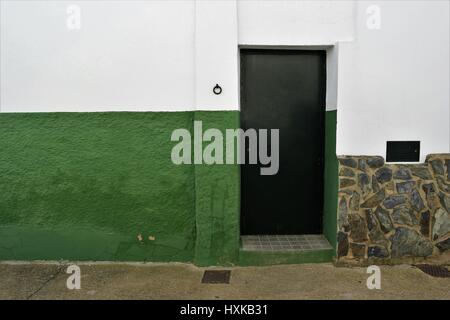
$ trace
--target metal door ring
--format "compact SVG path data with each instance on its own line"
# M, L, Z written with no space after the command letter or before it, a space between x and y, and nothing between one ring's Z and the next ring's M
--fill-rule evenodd
M222 93L222 89L217 83L216 85L213 89L213 93L217 95L221 94Z

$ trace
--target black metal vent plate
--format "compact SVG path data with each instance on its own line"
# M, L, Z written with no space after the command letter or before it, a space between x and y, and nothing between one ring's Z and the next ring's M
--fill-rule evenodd
M230 270L206 270L203 275L202 282L202 283L219 284L228 284L230 279Z
M437 265L421 264L417 264L419 265L413 265L418 268L425 273L434 277L437 277L446 278L450 277L450 272L445 266Z
M386 162L418 162L420 159L420 141L387 141L386 152Z

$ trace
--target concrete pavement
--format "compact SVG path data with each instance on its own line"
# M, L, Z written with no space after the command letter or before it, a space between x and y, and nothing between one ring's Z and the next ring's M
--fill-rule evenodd
M0 266L0 299L450 299L450 278L433 278L411 265L389 266L381 266L381 290L369 290L366 285L367 277L366 268L356 267L336 267L331 264L311 264L262 267L239 267L229 268L231 272L230 284L201 284L204 269L188 264L173 263L169 264L127 264L105 263L77 263L81 270L81 290L67 290L66 282L69 276L66 272L69 263L8 263L2 262Z

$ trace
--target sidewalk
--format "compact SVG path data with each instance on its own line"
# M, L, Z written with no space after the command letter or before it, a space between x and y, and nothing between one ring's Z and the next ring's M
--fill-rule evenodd
M0 299L450 299L450 278L434 278L409 265L393 266L381 266L381 290L370 290L365 286L368 275L365 268L350 268L336 267L331 264L315 264L262 267L243 267L229 268L231 272L230 284L201 284L204 269L187 264L147 264L79 263L81 270L81 290L69 290L65 287L68 276L66 271L68 264L46 263L0 263Z

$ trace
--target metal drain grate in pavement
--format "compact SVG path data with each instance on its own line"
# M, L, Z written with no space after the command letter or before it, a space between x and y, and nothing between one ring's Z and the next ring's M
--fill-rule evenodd
M425 273L434 277L437 277L446 278L450 277L450 272L445 266L435 265L423 264L419 264L417 265L413 265L418 268Z
M230 270L206 270L203 275L202 282L202 283L217 284L229 284L230 276Z

